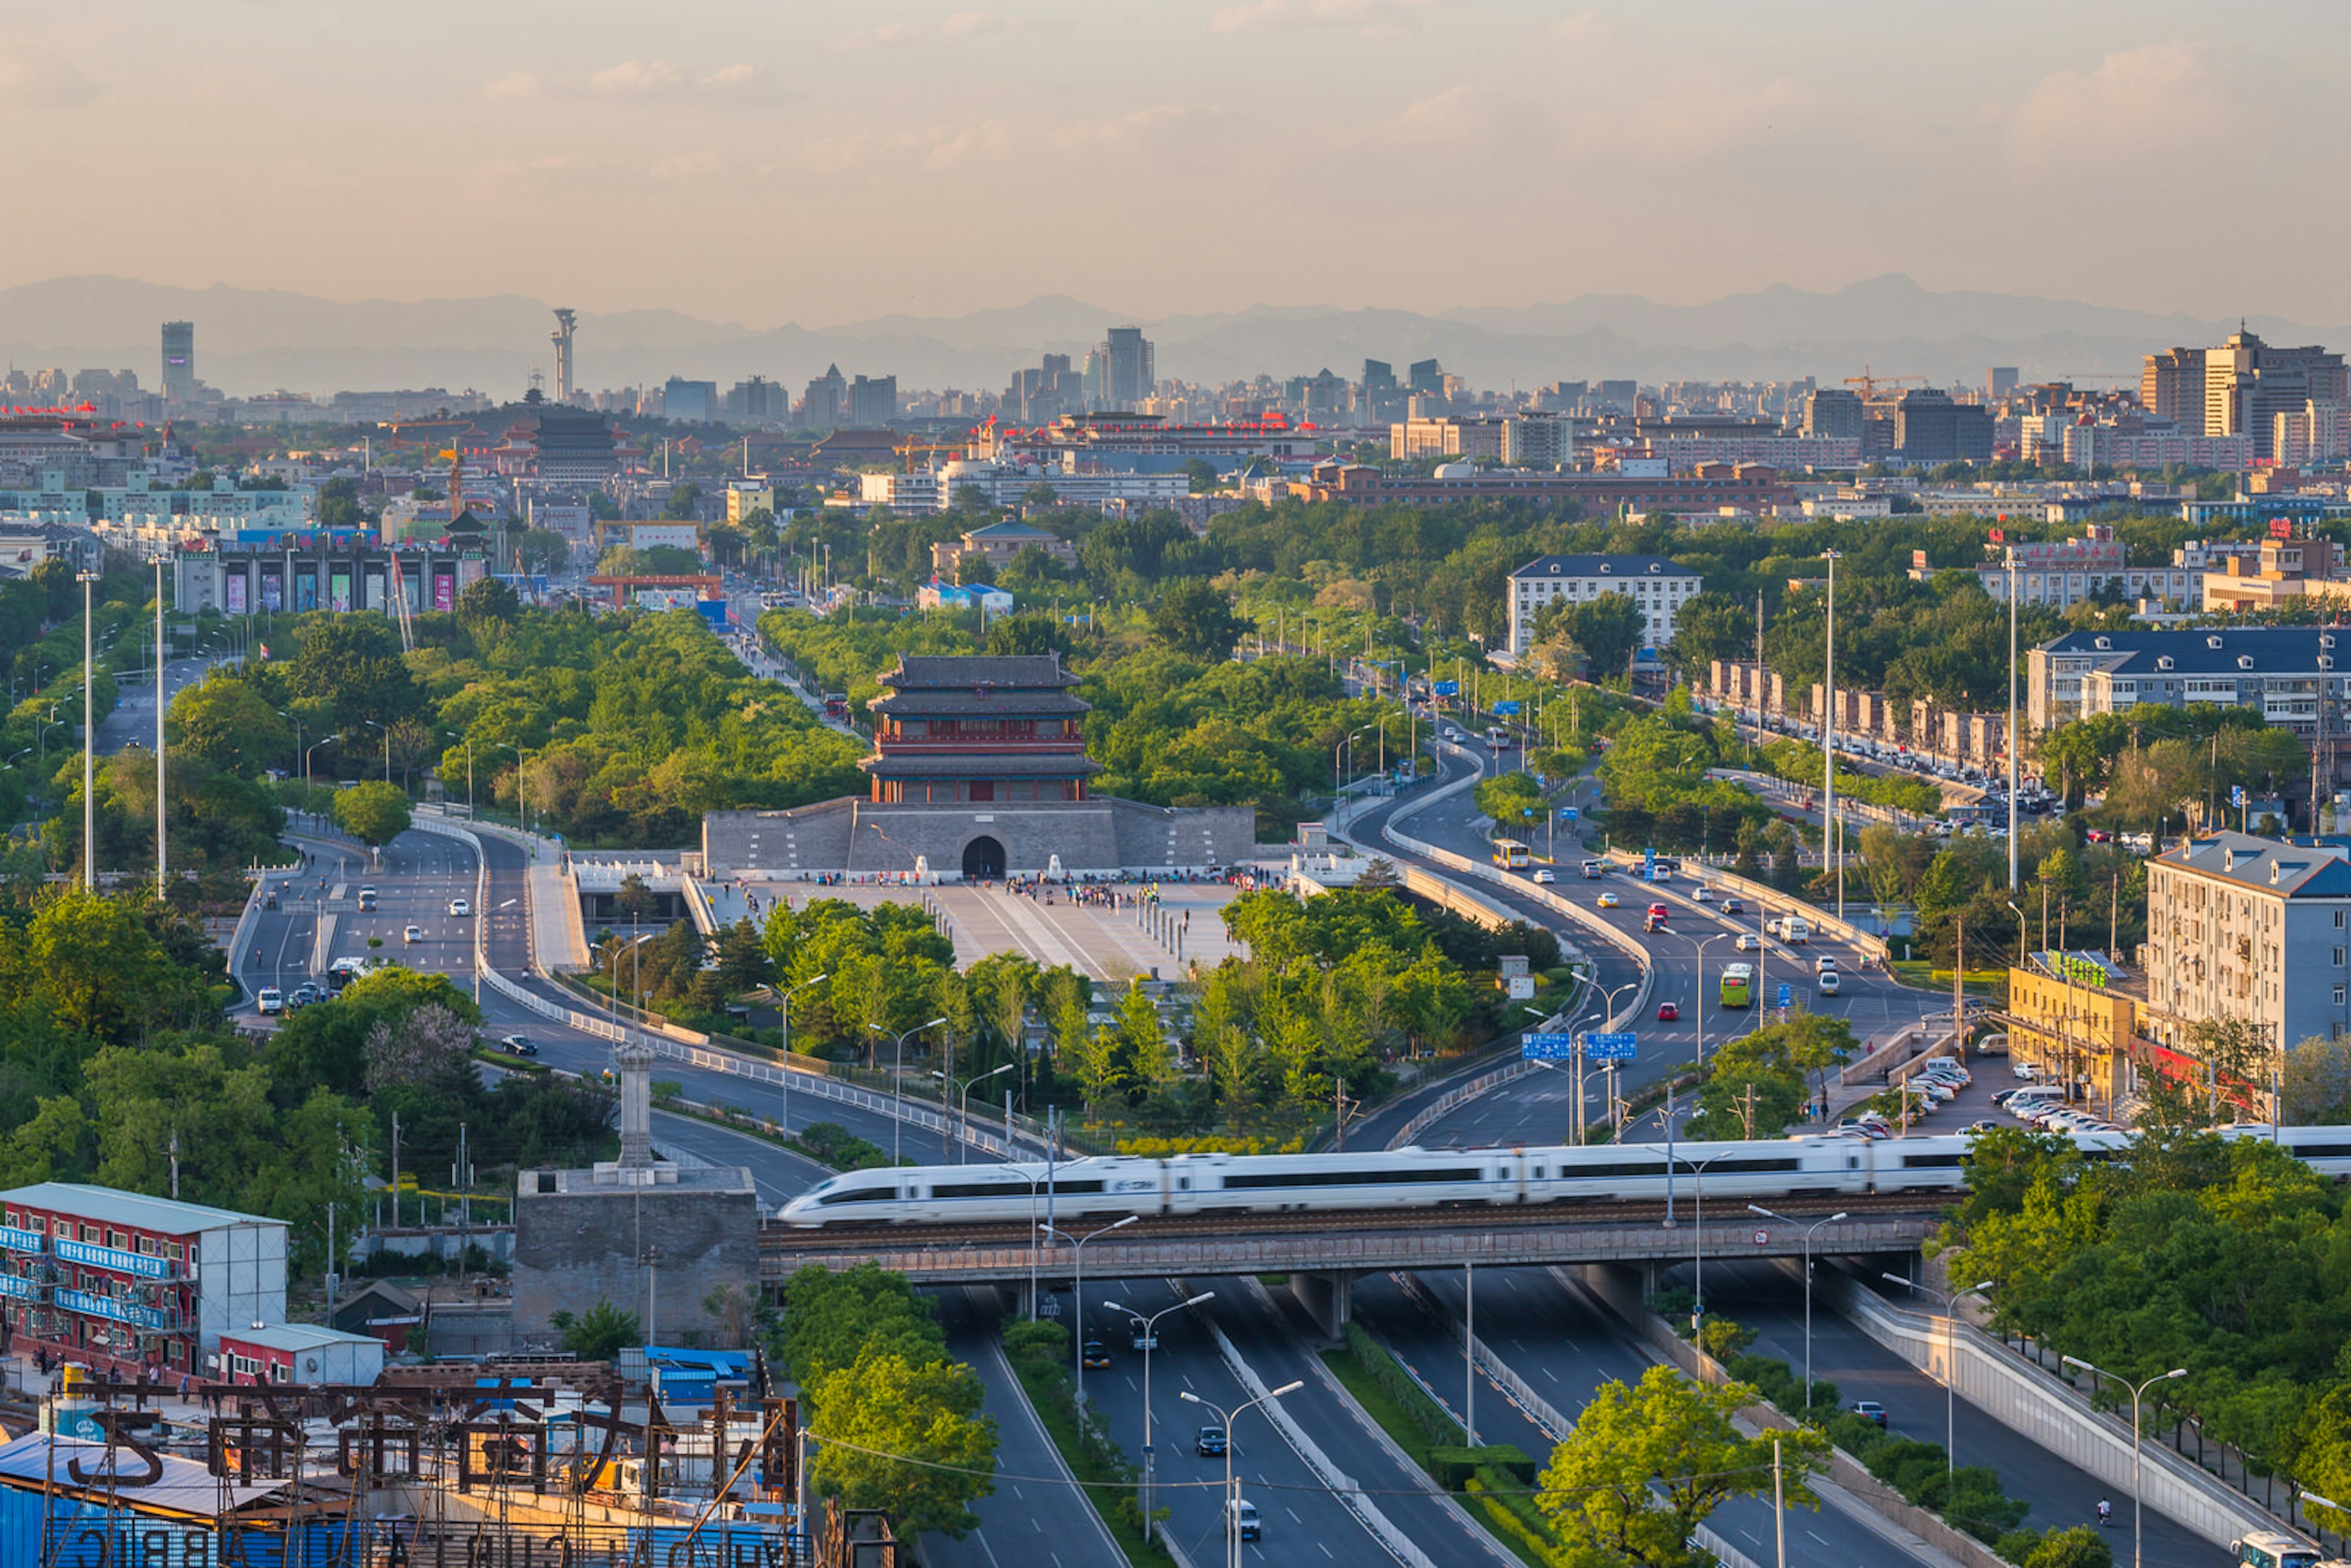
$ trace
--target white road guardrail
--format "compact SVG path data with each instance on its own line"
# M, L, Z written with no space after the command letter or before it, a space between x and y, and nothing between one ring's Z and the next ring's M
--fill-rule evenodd
M649 1029L640 1037L657 1055L698 1068L780 1087L788 1083L791 1092L895 1118L908 1125L952 1136L954 1119L935 1110L818 1074L800 1071L732 1052L686 1042ZM594 1037L617 1043L632 1038L632 1031L619 1022L564 1006L523 988L494 969L487 961L486 925L477 915L475 925L475 963L485 986L538 1015ZM459 840L472 847L478 862L476 912L487 906L486 864L478 836L448 821L418 817L413 823L419 830ZM964 1141L977 1150L1008 1161L1026 1152L973 1121L962 1128Z
M1532 898L1631 956L1639 968L1640 981L1630 1002L1607 1020L1605 1030L1618 1031L1644 1013L1655 978L1649 953L1604 919L1541 885L1509 877L1496 870L1397 831L1399 820L1415 815L1445 798L1473 789L1483 772L1439 787L1389 817L1382 835L1399 847L1482 881L1501 885ZM1442 1116L1538 1069L1534 1063L1520 1061L1492 1070L1439 1097L1408 1121L1388 1143L1391 1149L1405 1147ZM1465 760L1477 760L1475 754L1439 740L1437 747Z

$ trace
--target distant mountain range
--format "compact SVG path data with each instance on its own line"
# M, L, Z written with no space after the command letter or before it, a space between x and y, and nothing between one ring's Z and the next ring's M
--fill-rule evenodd
M1405 310L1259 305L1241 311L1144 319L1162 375L1211 383L1263 373L1282 377L1329 369L1353 379L1367 357L1405 365L1432 356L1478 387L1532 387L1563 379L1839 379L1865 369L1975 385L1991 364L2016 365L2027 380L2108 377L2135 382L2141 355L2160 347L2217 344L2238 322L2126 310L2069 300L1970 291L1935 292L1896 274L1821 293L1782 285L1697 306L1666 306L1638 297L1588 295L1566 302L1423 314ZM175 288L108 276L57 278L0 290L0 353L18 368L132 368L149 388L160 384L158 329L165 319L195 322L198 374L232 394L438 386L517 396L532 371L552 371L549 304L516 295L421 301L337 301L285 291ZM814 329L790 324L762 329L659 309L582 316L578 331L578 379L590 388L637 385L677 375L730 383L757 372L794 389L834 362L847 374L897 375L901 388L998 389L1049 351L1081 357L1107 327L1136 317L1065 296L1041 296L1020 306L939 318L892 316ZM2345 344L2351 331L2255 316L2248 324L2273 342Z

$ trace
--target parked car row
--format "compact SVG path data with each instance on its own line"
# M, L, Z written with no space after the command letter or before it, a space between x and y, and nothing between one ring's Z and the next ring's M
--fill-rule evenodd
M1912 1121L1925 1118L1941 1104L1948 1103L1972 1082L1972 1075L1963 1064L1948 1059L1935 1059L1915 1071L1902 1086L1909 1098ZM1869 1111L1844 1121L1833 1130L1833 1135L1853 1138L1879 1139L1890 1136L1895 1120L1877 1111ZM1823 977L1836 973L1833 968L1823 971ZM1979 1124L1970 1130L1981 1130L1985 1124Z
M2018 1120L2044 1130L2073 1133L2121 1131L2115 1123L2067 1103L2062 1085L2032 1083L2006 1090L1994 1096L1994 1103Z

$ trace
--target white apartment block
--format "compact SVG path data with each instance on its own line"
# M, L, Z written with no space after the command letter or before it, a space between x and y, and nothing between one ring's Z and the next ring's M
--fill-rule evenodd
M1702 590L1702 580L1698 572L1659 557L1584 555L1541 557L1510 573L1510 652L1521 656L1531 643L1533 621L1543 607L1555 602L1585 603L1609 593L1625 595L1642 610L1645 619L1645 646L1660 647L1671 639L1678 610Z

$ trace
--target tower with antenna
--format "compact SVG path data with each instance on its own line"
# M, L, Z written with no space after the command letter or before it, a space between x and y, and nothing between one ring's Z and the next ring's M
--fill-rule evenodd
M573 361L573 347L577 313L570 308L556 308L553 312L558 322L558 329L550 336L556 357L556 401L567 406L571 402L574 383Z

